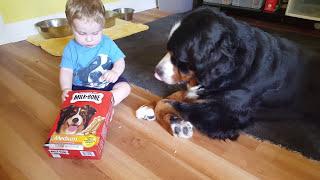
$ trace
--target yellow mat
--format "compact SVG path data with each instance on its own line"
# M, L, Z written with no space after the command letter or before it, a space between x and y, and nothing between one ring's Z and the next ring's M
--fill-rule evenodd
M54 55L55 56L61 56L63 52L63 50L66 45L72 37L73 36L69 36L61 38L44 39L39 33L38 35L34 35L27 38L27 41L37 46L39 46L44 50L50 54ZM119 19L116 19L115 25L113 27L109 28L103 30L103 33L108 36L113 40L131 35L148 29L150 28L146 25L134 23L127 21Z

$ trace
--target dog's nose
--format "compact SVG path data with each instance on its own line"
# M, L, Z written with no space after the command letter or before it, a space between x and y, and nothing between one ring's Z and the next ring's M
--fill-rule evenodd
M76 118L72 119L73 124L74 123L76 123L80 120L77 118Z

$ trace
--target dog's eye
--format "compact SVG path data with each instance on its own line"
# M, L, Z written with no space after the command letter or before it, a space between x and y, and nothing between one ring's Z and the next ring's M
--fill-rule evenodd
M182 60L178 59L176 58L178 57L171 55L171 63L179 69L179 71L184 72L182 73L187 73L189 70L189 66L190 66L188 62L180 61Z
M175 56L171 55L171 59L170 59L172 64L175 65L177 65L178 62Z
M189 71L190 69L191 71L191 67L189 63L182 62L178 62L176 66L177 66L180 71L184 73L188 73Z

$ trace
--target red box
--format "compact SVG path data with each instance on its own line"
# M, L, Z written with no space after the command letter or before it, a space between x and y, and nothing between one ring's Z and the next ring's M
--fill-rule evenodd
M62 104L60 112L57 117L54 125L49 134L47 142L44 144L44 148L49 156L55 158L66 158L89 159L100 159L101 157L104 144L108 130L109 124L113 115L112 102L113 98L111 93L106 91L88 90L81 90L77 91L70 91L69 96Z
M279 0L266 0L264 10L264 12L272 13L276 11L279 7Z

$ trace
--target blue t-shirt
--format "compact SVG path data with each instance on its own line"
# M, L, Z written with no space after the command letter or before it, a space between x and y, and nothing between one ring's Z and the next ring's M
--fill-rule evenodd
M109 84L109 82L103 81L100 78L106 71L112 69L114 62L121 59L124 59L125 55L123 53L115 43L112 39L104 35L100 43L92 48L85 47L79 44L75 40L71 40L64 49L61 62L60 67L64 68L68 68L73 70L73 85L79 86L83 86L97 88L103 88Z

